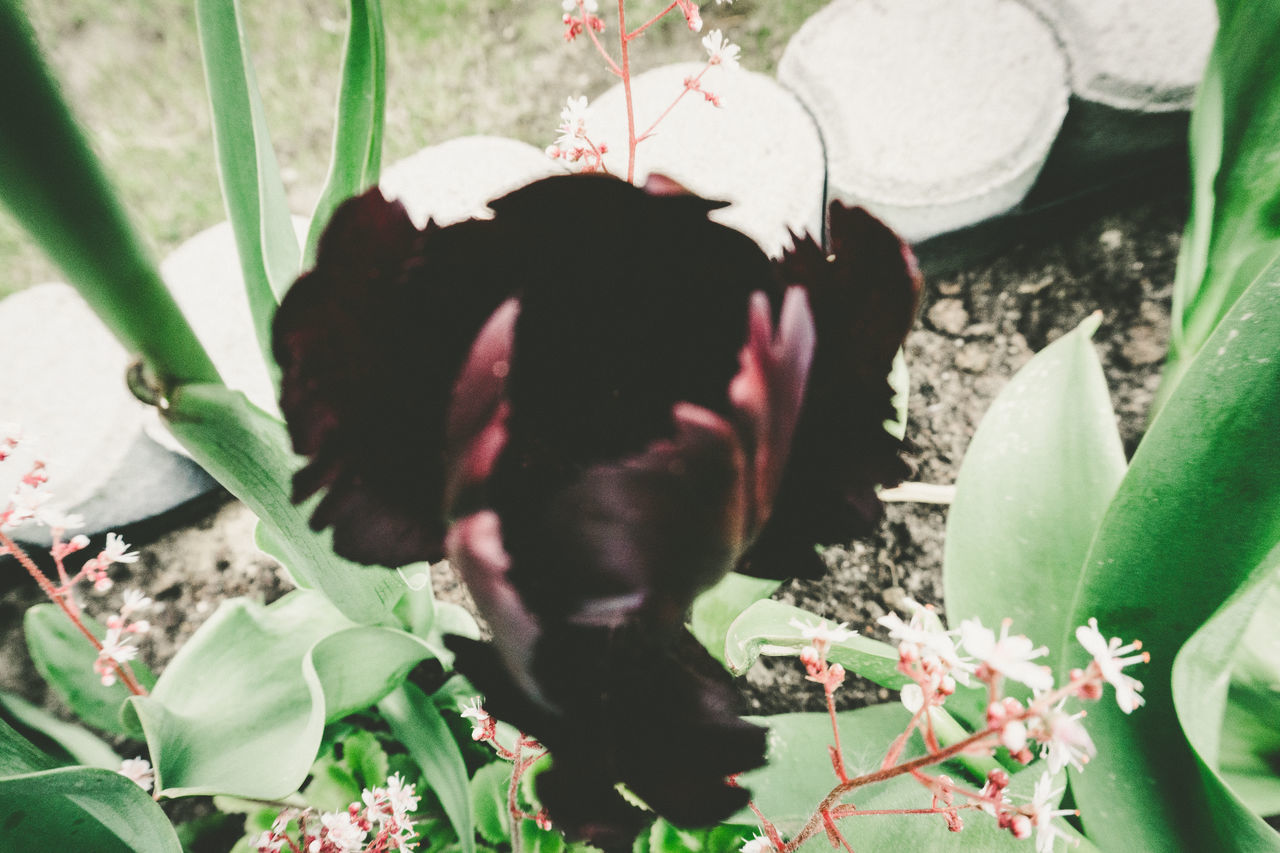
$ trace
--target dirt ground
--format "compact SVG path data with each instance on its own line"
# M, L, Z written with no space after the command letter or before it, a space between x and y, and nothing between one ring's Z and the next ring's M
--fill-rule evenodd
M1170 294L1186 202L1176 198L1138 203L1030 245L1012 246L995 260L926 283L920 317L907 345L911 380L909 435L917 481L952 484L976 424L1004 383L1031 355L1100 308L1105 318L1095 340L1109 381L1126 450L1131 453L1142 433L1168 339ZM158 670L222 599L242 594L273 600L289 588L271 561L251 547L253 518L238 502L214 499L180 513L181 526L168 532L134 531L129 540L141 542L142 559L117 574L118 587L140 586L158 601L153 634L143 645L143 657ZM946 507L894 503L876 537L829 550L830 574L821 581L785 584L776 597L877 636L875 621L904 596L941 605L941 568ZM21 632L21 614L42 597L14 566L0 585L0 688L58 708L59 700L48 692L28 661ZM821 692L805 682L796 660L763 659L742 682L752 714L822 709ZM839 693L844 708L889 699L885 691L851 682ZM466 593L442 570L436 574L437 594L454 599Z

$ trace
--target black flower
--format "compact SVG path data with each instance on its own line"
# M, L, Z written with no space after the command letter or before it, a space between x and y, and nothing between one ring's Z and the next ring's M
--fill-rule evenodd
M716 206L659 177L641 189L606 176L565 176L539 181L493 202L494 219L415 229L402 207L371 191L340 206L321 241L317 263L289 292L275 320L275 352L283 371L282 406L297 451L311 460L295 478L295 500L325 489L312 525L334 527L336 551L356 561L394 565L449 556L494 631L492 646L452 638L458 666L485 695L488 710L538 737L553 753L554 767L538 777L538 793L554 821L573 835L624 849L644 816L615 792L619 780L663 816L686 826L720 821L744 805L747 795L724 778L764 763L764 731L737 717L738 699L725 674L684 629L692 599L732 569L773 577L818 574L815 543L846 540L869 529L881 511L873 487L905 476L897 441L882 429L892 412L887 373L914 314L920 284L909 252L891 232L864 211L832 205L830 255L807 237L774 264L748 238L706 218Z

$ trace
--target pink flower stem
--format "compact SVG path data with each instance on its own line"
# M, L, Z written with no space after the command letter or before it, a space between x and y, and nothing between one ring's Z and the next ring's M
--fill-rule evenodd
M629 40L639 37L648 28L674 9L679 4L674 0L668 6L649 20L630 33L627 34L625 38Z
M508 810L511 818L510 825L510 830L512 853L521 853L522 841L519 830L521 817L518 805L517 795L524 767L521 762L521 757L524 744L524 737L522 733L518 738L514 752L513 765L513 770L508 792Z
M833 734L833 746L829 747L833 768L841 783L845 783L849 781L844 762L834 699L834 691L827 682L824 686L825 697Z
M98 652L102 651L103 645L83 623L75 609L68 602L65 595L49 581L26 553L10 538L4 533L0 531L0 545L15 557L28 572L47 596L58 606ZM146 696L147 692L137 681L127 664L113 661L113 666L121 680L133 695Z
M693 90L695 86L687 85L681 92L647 129L637 138L633 144L632 149L634 152L634 144L645 140L651 135L657 126L668 116L681 100L688 92ZM702 77L711 66L709 62L691 81L695 84L699 83Z
M599 40L595 32L594 28L590 26L589 19L582 2L579 0L580 19L585 32L587 33L597 51L608 65L611 72L618 76L622 76L622 70L617 63L609 54Z
M629 39L627 35L625 19L625 0L618 0L618 17L619 39L621 54L621 77L625 96L628 130L628 153L627 182L633 184L635 171L635 154L638 141L635 130L635 119L629 53Z

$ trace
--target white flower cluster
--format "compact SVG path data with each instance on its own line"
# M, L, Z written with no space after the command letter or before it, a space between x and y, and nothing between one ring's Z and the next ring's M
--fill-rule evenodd
M408 853L418 848L413 840L416 836L410 813L417 809L420 799L415 793L414 786L405 782L399 774L393 774L387 781L386 787L376 787L362 791L362 803L352 803L345 812L320 813L319 817L320 829L315 832L310 831L308 824L314 815L310 810L286 810L280 813L269 830L262 833L255 842L255 848L261 853L279 853L287 846L292 850L302 850L306 853L369 853L373 851L394 851ZM300 845L290 839L289 823L296 818L299 825Z

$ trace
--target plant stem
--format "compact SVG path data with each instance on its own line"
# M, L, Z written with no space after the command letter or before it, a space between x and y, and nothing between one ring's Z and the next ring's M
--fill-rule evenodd
M629 37L626 32L625 15L625 0L618 0L618 23L621 54L621 74L625 97L628 129L628 156L627 181L633 184L635 172L635 154L638 141L635 130L635 118L629 56Z
M673 0L667 7L630 33L625 36L628 40L633 39L639 36L652 25L674 9L678 4Z
M21 547L0 530L0 545L11 553L38 584L43 592L57 605L98 652L102 651L103 645L83 623L78 614L65 597L41 571ZM113 660L113 667L122 682L133 695L145 696L148 692L137 682L129 665Z

